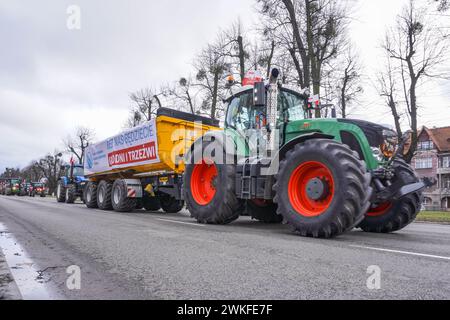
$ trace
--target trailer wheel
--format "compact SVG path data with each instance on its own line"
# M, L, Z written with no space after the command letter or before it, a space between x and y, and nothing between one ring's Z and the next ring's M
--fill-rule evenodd
M113 210L111 198L112 188L113 183L109 181L104 180L100 181L100 182L98 186L97 193L97 204L99 209L104 210Z
M278 213L282 215L288 224L302 236L328 238L338 235L352 228L362 220L370 204L368 199L371 195L370 176L363 161L359 160L358 155L345 145L332 140L322 139L313 139L297 145L289 151L281 162L274 187L276 194L274 200L278 205Z
M409 224L414 221L420 210L422 199L422 192L418 191L395 201L389 201L373 206L368 210L364 219L359 225L358 227L367 232L383 233L387 233L399 230L405 227ZM407 183L414 183L419 181L419 180L414 171L404 160L396 159L394 162L393 166L395 170L395 176L391 183L401 186Z
M74 203L76 198L75 191L75 185L71 184L70 185L66 187L66 189L65 202L69 204L73 204Z
M56 196L57 202L65 202L66 199L65 198L66 194L64 185L62 181L60 179L57 184Z
M137 204L137 198L128 198L128 192L125 181L121 179L118 179L114 181L112 188L112 206L115 211L122 212L129 212L135 209Z
M281 215L277 214L277 205L270 201L263 200L257 199L247 201L247 207L249 215L254 219L266 223L278 223L282 222L283 218Z
M160 201L157 196L152 197L145 195L144 196L142 199L143 205L146 211L157 211L161 209L161 205Z
M193 159L204 159L196 164L192 161L186 165L184 176L185 178L183 192L187 207L193 217L200 223L219 224L227 224L237 219L244 209L243 202L238 199L235 194L235 172L236 168L234 164L217 164L203 158L203 150L197 147L194 151ZM203 149L207 148L207 144L203 142Z
M84 194L84 198L86 206L89 208L96 208L98 207L97 200L97 183L90 181L86 186Z
M169 213L177 213L183 209L184 205L184 201L182 200L178 200L171 196L167 195L160 195L159 198L160 205L164 212Z

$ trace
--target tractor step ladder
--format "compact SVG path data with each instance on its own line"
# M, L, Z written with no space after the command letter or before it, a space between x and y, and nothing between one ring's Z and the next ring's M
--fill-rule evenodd
M247 159L243 165L242 175L241 182L241 198L244 199L251 199L252 190L251 185L251 180L250 169L249 171L249 175L247 175L247 166L250 166L248 162L247 163Z

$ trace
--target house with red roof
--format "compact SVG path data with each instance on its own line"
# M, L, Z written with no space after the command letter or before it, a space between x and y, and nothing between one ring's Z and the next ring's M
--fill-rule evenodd
M426 184L431 185L424 190L424 207L428 210L446 210L450 211L450 126L438 128L431 128L423 127L419 133L418 140L417 151L413 158L411 163L418 175Z

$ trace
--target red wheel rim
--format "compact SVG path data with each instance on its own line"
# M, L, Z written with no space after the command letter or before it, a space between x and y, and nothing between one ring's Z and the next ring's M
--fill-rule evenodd
M385 202L375 207L371 208L370 208L366 215L369 216L374 217L381 216L388 212L391 208L392 206L392 202L388 201Z
M213 199L216 193L215 182L218 172L215 164L208 164L204 161L201 163L195 165L191 176L191 180L190 185L193 198L199 205L206 205L210 203Z
M291 205L300 215L308 217L315 217L324 213L329 207L333 199L334 191L334 183L332 174L328 167L322 163L314 161L309 161L301 164L294 170L289 180L288 187L288 194ZM310 180L316 178L320 179L327 184L328 190L325 196L318 200L315 200L310 197L307 192L307 185Z

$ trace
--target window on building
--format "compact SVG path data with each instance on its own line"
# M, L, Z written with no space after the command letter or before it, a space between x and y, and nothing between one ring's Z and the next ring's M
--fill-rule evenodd
M450 168L450 156L445 156L443 157L442 158L442 168Z
M419 141L417 144L417 149L420 150L432 150L434 147L433 141L429 140L425 141Z
M434 148L434 144L433 144L432 140L428 140L426 141L422 141L418 142L418 146L417 149L420 150L432 150Z
M427 169L432 168L432 159L431 157L428 157L424 158L417 158L415 161L415 169Z
M441 182L441 187L446 189L450 189L450 177L446 176L443 176Z

